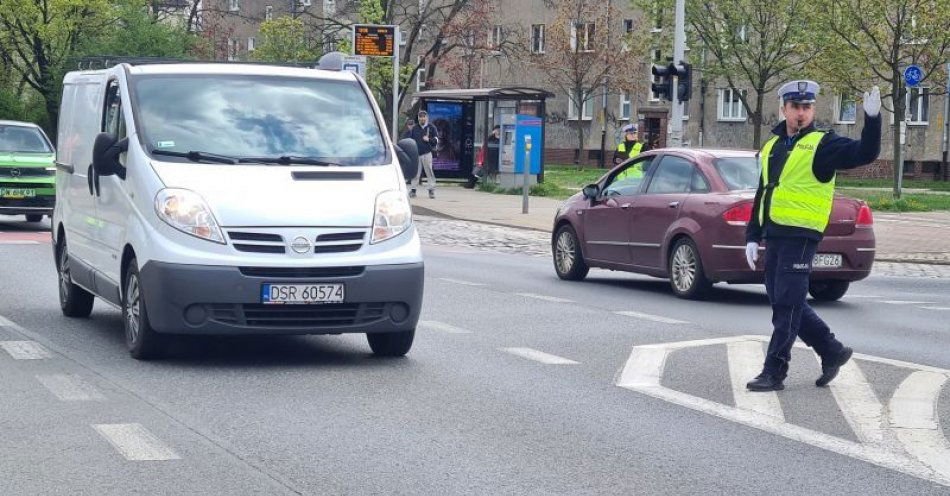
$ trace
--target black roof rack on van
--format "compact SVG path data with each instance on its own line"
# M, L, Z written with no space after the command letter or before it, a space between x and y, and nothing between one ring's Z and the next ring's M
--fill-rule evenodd
M68 58L66 66L70 70L99 70L111 68L119 64L139 65L162 64L185 64L190 63L213 64L241 64L264 65L273 65L290 67L311 68L315 67L318 62L286 62L282 63L247 61L224 61L170 58L164 57L141 57L119 56L85 56Z

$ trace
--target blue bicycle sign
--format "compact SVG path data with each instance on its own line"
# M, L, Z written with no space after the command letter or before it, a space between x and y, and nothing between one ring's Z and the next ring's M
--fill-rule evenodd
M906 84L910 87L914 87L918 86L923 79L924 75L923 70L919 66L915 65L910 65L905 69L904 73L904 77Z

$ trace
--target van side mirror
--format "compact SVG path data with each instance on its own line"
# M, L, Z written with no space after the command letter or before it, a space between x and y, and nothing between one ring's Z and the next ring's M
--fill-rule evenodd
M414 140L410 138L406 138L397 142L395 147L398 160L400 164L403 175L406 180L412 180L415 176L418 170L419 158L418 149Z
M118 140L108 133L103 132L97 135L93 147L93 165L96 175L101 176L119 175L124 178L125 171L123 166L119 162L119 154L128 150L128 138Z
M585 198L591 200L596 199L600 192L600 187L596 184L591 184L584 187L582 191Z

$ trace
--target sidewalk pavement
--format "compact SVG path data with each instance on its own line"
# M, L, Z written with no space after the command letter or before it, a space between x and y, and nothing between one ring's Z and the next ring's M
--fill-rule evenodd
M486 193L454 186L442 186L436 190L437 199L429 199L423 195L412 200L413 210L419 214L541 231L550 232L556 212L562 200L540 197L531 197L529 201L529 214L522 214L522 196ZM950 265L950 211L920 213L874 213L874 228L877 244L876 261Z

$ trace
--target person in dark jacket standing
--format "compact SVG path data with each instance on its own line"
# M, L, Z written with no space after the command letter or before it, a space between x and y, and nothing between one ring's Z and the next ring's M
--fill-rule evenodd
M841 367L851 358L853 351L837 340L827 325L806 302L813 259L832 212L836 171L853 168L873 162L879 154L881 137L880 94L877 86L864 95L865 122L860 141L836 135L833 131L821 131L814 128L815 101L821 87L813 81L792 81L782 86L779 91L785 120L772 129L774 134L764 145L758 156L762 172L753 207L753 215L747 227L746 259L754 271L762 239L767 240L765 252L765 283L772 309L773 332L767 351L762 373L747 384L750 391L773 391L783 389L794 342L798 336L820 356L822 372L815 385L822 388L836 377Z
M422 110L418 112L418 118L417 125L413 127L410 136L417 143L419 158L419 166L416 175L413 179L410 191L410 197L415 197L417 189L420 183L422 170L424 169L427 177L427 187L430 200L435 198L435 187L436 183L432 163L433 156L432 151L437 147L438 141L438 132L436 128L428 122L428 115L426 111Z

